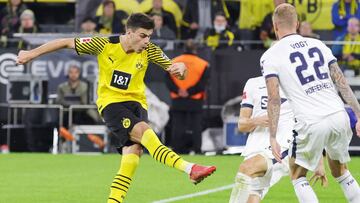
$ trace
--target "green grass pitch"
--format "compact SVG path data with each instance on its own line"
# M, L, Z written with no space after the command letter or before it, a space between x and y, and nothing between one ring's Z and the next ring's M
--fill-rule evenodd
M115 154L109 155L62 155L40 154L9 154L0 156L0 203L93 203L106 202L109 191L109 186L119 166L120 156ZM215 164L218 168L217 172L198 185L192 185L186 175L173 169L156 162L149 155L144 155L141 160L133 182L126 199L126 203L142 203L151 202L213 189L232 184L234 177L242 158L238 156L183 156L187 160L204 164ZM285 177L276 185L270 191L263 202L268 203L288 203L297 202L293 188L288 177ZM328 171L329 184L328 188L321 188L318 184L314 188L321 202L332 203L346 203L339 185L333 179ZM178 201L184 203L217 203L228 202L231 189L217 192ZM356 179L360 182L360 158L353 157L349 167Z

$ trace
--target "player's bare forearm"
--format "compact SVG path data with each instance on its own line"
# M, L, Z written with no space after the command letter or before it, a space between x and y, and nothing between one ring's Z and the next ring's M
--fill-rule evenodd
M279 82L277 77L273 77L266 79L267 90L268 94L268 103L267 110L269 118L269 123L270 137L272 138L276 138L276 134L278 123L280 111L281 100L279 92Z
M21 50L18 55L17 62L19 64L24 64L30 61L35 58L44 54L48 53L64 48L69 48L74 49L75 47L75 43L73 38L66 38L62 39L57 39L44 44L34 49L27 51Z
M252 121L252 118L251 118L253 110L252 108L245 107L241 107L240 110L238 124L238 130L241 132L252 132L255 128L256 127Z
M360 118L360 106L357 99L354 94L347 82L340 68L336 62L334 63L332 63L329 68L331 77L333 81L340 93L343 98L347 104L351 107L355 114L357 118Z
M243 118L245 117L241 118L240 116L238 123L238 130L241 132L252 132L255 128L256 126L253 120L254 119L248 118Z
M238 128L240 132L251 132L257 127L268 127L269 125L269 120L267 115L263 115L265 116L260 116L251 118L245 117L240 117L239 120L238 124Z

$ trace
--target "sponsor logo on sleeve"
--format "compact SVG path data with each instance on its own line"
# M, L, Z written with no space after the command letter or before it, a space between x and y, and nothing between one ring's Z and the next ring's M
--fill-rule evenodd
M92 39L91 37L86 37L88 38L80 38L80 43L89 43L93 40Z

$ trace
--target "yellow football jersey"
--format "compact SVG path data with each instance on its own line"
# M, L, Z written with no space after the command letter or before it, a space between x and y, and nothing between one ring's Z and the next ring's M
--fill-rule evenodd
M99 76L97 93L98 95L97 104L100 114L106 106L112 103L131 101L139 102L143 108L147 109L147 104L145 94L145 89L144 78L149 62L152 62L166 69L171 65L171 61L163 52L159 47L151 43L140 53L133 52L131 53L126 53L121 46L119 36L114 36L110 37L75 38L75 49L79 55L86 54L97 55L99 70Z

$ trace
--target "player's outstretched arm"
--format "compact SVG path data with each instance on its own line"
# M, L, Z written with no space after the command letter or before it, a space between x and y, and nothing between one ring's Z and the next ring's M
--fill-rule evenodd
M266 83L268 95L268 103L267 110L269 118L270 141L271 146L274 157L277 161L281 163L281 156L280 147L276 140L276 136L277 130L280 111L281 100L279 90L279 79L276 77L271 77L266 79Z
M44 44L34 49L25 51L26 50L21 50L18 54L17 60L17 64L24 64L41 55L55 51L64 48L69 48L74 49L75 45L74 38L66 38L62 39L57 39Z
M359 124L360 116L360 106L353 92L347 82L340 68L336 62L329 65L330 75L341 95L347 104L351 107L355 114L358 119L356 126L357 135L360 136L360 122Z

